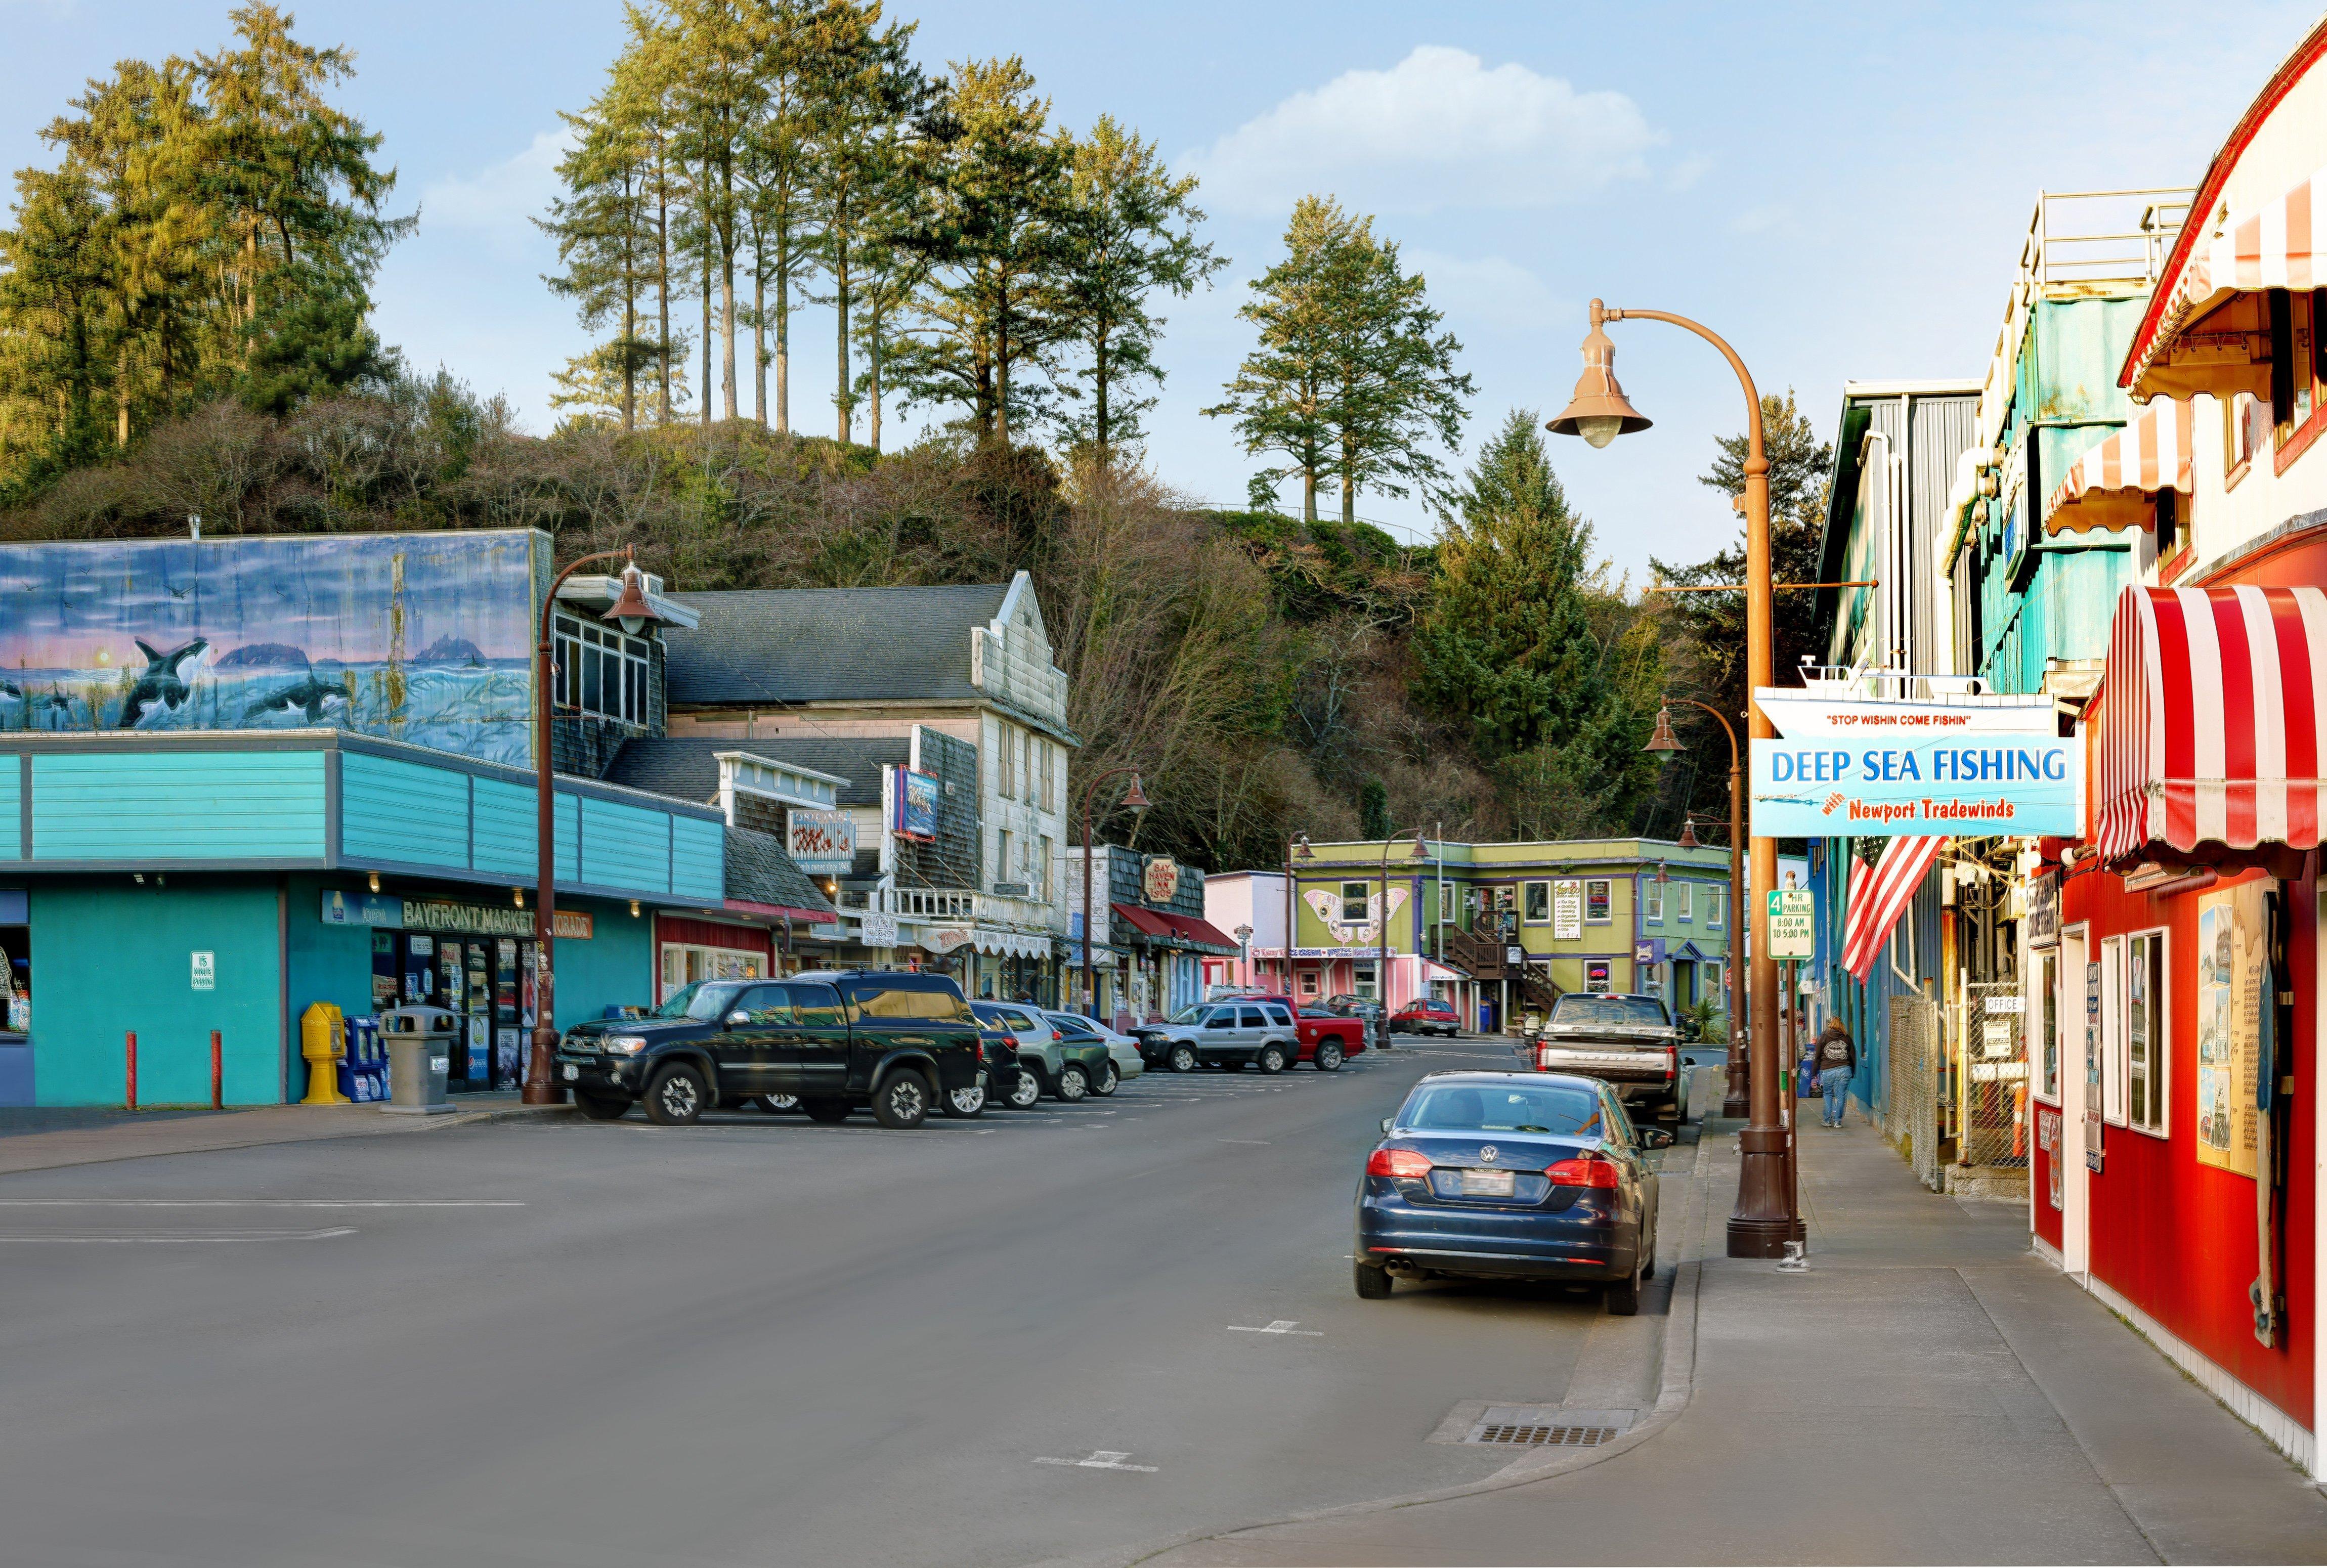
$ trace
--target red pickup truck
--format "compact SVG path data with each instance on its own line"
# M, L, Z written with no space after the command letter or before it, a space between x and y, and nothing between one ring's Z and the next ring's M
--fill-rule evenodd
M1317 1067L1319 1070L1335 1070L1343 1060L1364 1052L1365 1047L1364 1020L1332 1012L1313 1003L1294 1007L1298 1041L1297 1061ZM1283 1003L1287 998L1276 994L1254 994L1248 996L1218 998L1222 1001L1264 1000ZM1321 1046L1329 1041L1336 1048L1321 1061L1319 1056Z

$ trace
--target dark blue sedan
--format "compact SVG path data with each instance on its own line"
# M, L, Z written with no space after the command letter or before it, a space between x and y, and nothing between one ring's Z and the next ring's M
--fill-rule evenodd
M1609 1087L1589 1078L1537 1072L1445 1072L1427 1075L1415 1086L1367 1162L1357 1201L1356 1292L1365 1300L1388 1297L1394 1274L1416 1279L1456 1277L1605 1283L1607 1310L1619 1316L1637 1313L1641 1281L1653 1272L1659 1181L1646 1156L1674 1141L1663 1129L1635 1130Z

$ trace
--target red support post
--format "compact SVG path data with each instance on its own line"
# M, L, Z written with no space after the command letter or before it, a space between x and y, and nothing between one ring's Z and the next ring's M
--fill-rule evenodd
M126 1106L133 1112L137 1109L137 1037L134 1031L126 1034Z
M211 1104L214 1110L223 1110L222 1043L220 1031L213 1031L210 1034L210 1066Z

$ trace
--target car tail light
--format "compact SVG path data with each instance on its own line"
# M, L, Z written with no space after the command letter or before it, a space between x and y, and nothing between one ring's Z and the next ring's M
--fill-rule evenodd
M1677 1078L1678 1055L1677 1047L1668 1047L1666 1051L1667 1060L1665 1075L1668 1078Z
M1383 1148L1374 1152L1367 1164L1367 1174L1373 1176L1411 1179L1427 1178L1434 1166L1428 1155L1414 1150Z
M1619 1171L1612 1162L1594 1155L1559 1161L1546 1168L1545 1174L1554 1185L1591 1189L1616 1189L1620 1183Z

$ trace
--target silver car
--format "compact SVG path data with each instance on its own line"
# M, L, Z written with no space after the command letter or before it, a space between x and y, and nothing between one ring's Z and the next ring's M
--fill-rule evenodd
M1042 1015L1070 1040L1085 1043L1104 1043L1122 1081L1139 1076L1145 1069L1137 1041L1094 1019L1069 1012L1046 1012Z

